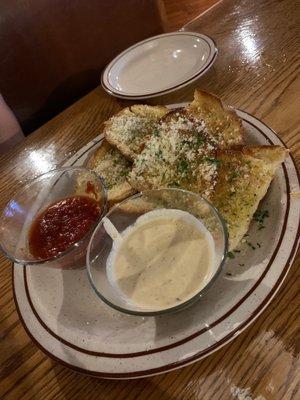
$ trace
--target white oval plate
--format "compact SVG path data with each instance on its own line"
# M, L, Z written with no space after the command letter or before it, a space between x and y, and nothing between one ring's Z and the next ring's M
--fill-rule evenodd
M255 320L270 302L282 284L291 265L297 249L299 238L299 200L289 193L293 191L299 191L299 179L293 159L288 155L284 164L280 167L260 208L269 210L270 215L265 222L266 228L259 231L256 222L251 223L248 240L255 244L260 243L261 247L254 251L245 244L241 246L242 251L236 258L226 263L224 270L202 299L188 309L173 314L146 318L123 314L110 308L100 301L91 289L85 270L61 270L28 266L13 265L13 283L15 300L20 317L27 332L37 345L47 354L61 363L78 371L105 378L122 379L148 376L172 370L196 361L215 351L233 339ZM246 129L248 142L262 144L283 144L274 132L260 121L244 112L238 111ZM83 163L88 153L99 145L103 138L99 136L83 148L68 161L67 165L78 165Z
M217 49L213 40L207 36L198 33L190 32L173 32L152 37L138 43L130 47L119 55L107 65L103 73L101 79L102 87L110 94L117 97L130 99L143 99L157 96L171 92L187 85L206 72L212 66L217 54Z

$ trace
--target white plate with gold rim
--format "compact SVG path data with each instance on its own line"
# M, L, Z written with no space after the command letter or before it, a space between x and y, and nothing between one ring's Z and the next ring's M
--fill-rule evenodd
M109 63L103 72L101 78L101 85L108 93L119 98L132 99L144 99L159 96L179 89L189 84L208 71L215 61L217 53L217 48L213 40L209 36L194 32L173 32L155 36L141 41L125 50Z
M172 314L155 317L142 317L127 315L113 310L99 300L90 287L85 269L64 271L33 266L13 265L13 283L15 300L20 317L27 332L37 345L47 354L59 362L77 371L86 373L99 377L115 379L125 379L148 376L172 370L196 361L212 353L233 339L255 320L270 302L282 284L294 259L299 242L299 200L290 193L299 190L299 179L293 159L288 155L284 163L278 170L266 196L262 202L260 208L269 210L269 216L265 222L265 229L258 230L258 223L252 222L249 232L249 241L262 246L254 250L245 244L241 247L242 252L234 259L228 261L224 270L202 299L188 309ZM260 121L245 112L238 111L246 129L246 138L249 143L266 144L283 144L274 132ZM101 134L79 151L68 161L67 165L79 165L83 163L88 154L100 144L103 138Z

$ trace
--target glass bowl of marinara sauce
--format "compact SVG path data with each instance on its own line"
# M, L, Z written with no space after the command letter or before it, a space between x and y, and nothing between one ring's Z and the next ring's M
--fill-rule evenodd
M85 266L86 249L92 233L106 211L107 195L103 181L97 174L83 167L64 167L45 173L30 181L21 189L14 196L5 207L0 218L0 248L7 257L18 264L29 264L45 265L49 267L69 269L80 268Z

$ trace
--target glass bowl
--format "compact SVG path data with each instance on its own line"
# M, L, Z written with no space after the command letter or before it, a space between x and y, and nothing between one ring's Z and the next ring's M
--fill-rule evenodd
M106 190L100 177L93 172L81 167L66 167L53 170L41 175L27 183L23 188L18 191L5 207L0 218L0 248L5 255L15 263L44 265L56 268L77 268L85 266L85 262L86 250L92 233L106 211L106 201L107 199ZM28 238L29 230L34 220L50 205L65 198L74 196L76 195L82 195L90 197L96 200L99 204L101 211L99 216L86 234L77 242L73 244L65 250L50 258L46 259L38 258L32 255L29 249Z
M226 225L222 217L213 205L197 194L181 189L170 188L165 189L146 191L135 195L114 206L100 222L93 233L87 251L87 269L90 282L97 296L107 304L113 308L125 313L143 316L159 315L168 312L180 310L190 305L200 298L204 292L216 278L220 272L225 260L228 246L228 235ZM113 241L111 237L112 233L106 233L107 223L111 226L110 221L116 229L115 234L121 233L136 221L138 217L148 212L157 209L174 209L187 212L202 222L212 236L215 247L215 257L210 280L192 297L185 301L172 307L161 309L146 309L135 304L127 300L125 296L120 295L120 291L111 283L111 274L106 266L107 260L112 249Z

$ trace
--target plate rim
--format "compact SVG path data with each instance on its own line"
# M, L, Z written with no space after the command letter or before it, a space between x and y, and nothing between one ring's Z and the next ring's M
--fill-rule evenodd
M299 239L300 227L298 221L298 228L294 236L294 243L287 257L286 263L271 290L250 316L239 326L234 330L214 344L198 353L186 359L172 363L156 368L149 369L142 371L137 371L121 373L108 373L83 369L73 365L69 364L65 361L58 358L52 354L46 349L34 338L24 320L20 311L15 291L14 278L14 268L21 268L18 266L13 265L13 291L16 307L21 321L26 331L34 342L49 356L55 359L59 362L76 371L95 376L114 379L126 379L154 375L176 369L189 364L207 356L222 347L249 326L263 311L270 303L280 288L291 266L297 250ZM286 147L284 143L274 130L252 115L244 111L236 110L257 121L273 133L282 144ZM83 148L84 150L77 159L81 157L103 139L99 138L91 141ZM292 163L295 169L297 182L299 186L299 172L294 159L290 154ZM240 306L252 292L242 298L238 303L242 302L234 308L236 309ZM269 141L270 140L258 126L254 125ZM286 232L286 226L281 232L280 237ZM180 346L183 342L176 345L178 340L172 347ZM280 244L280 238L273 253L275 253L279 243ZM119 354L115 354L114 358L121 358ZM285 177L288 183L288 174ZM289 192L286 197L290 197ZM159 352L162 350L157 350L154 352ZM267 264L271 267L272 263ZM245 121L249 123L250 120ZM251 288L249 292L253 289ZM150 354L150 352L145 353Z
M218 53L218 49L215 41L210 36L196 32L190 31L179 31L175 32L172 32L156 35L138 42L131 46L126 49L117 55L113 60L108 63L101 74L101 80L100 78L101 85L106 92L114 97L131 100L136 99L144 99L156 97L169 93L184 87L188 85L197 79L208 71L211 67L215 61ZM178 36L176 35L185 36L191 36L200 38L205 41L209 45L210 53L206 62L202 68L197 72L184 81L163 90L146 94L136 94L138 95L130 94L123 94L115 90L114 90L112 86L108 84L108 76L109 72L112 67L116 63L126 54L137 47L154 39L171 36Z
M208 330L204 328L178 341L171 344L142 351L130 353L107 353L84 349L72 343L56 334L51 328L49 328L35 308L31 298L27 280L27 265L23 265L23 277L27 299L33 313L39 322L48 333L65 345L79 352L89 355L107 358L129 358L140 357L165 351L179 346L186 343L203 334ZM283 225L280 234L278 241L268 263L265 267L260 277L240 300L235 304L224 314L216 320L210 325L210 328L215 327L234 312L247 298L251 296L252 292L257 288L268 272L272 265L273 261L277 255L283 240L283 238L286 228L290 206L290 199L287 195L287 202ZM271 139L260 129L250 122L245 120L241 115L242 120L247 122L260 132L272 146L274 144ZM282 167L284 174L287 191L288 193L289 187L288 175L287 172L286 167L283 163ZM80 156L71 163L71 165L75 164L85 153L84 151Z

